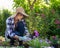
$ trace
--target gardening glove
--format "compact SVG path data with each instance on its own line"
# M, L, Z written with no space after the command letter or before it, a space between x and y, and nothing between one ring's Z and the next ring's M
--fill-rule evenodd
M20 40L24 40L23 37L19 36L19 40L22 41Z
M22 41L30 41L32 39L26 36L22 37L25 39Z
M27 41L28 37L27 36L23 36L23 41Z
M19 36L19 40L22 41L20 40L24 41L28 41L32 39L26 36L22 36L24 37Z
M20 42L22 39L22 41L26 41L28 38L25 36L21 37L20 35L19 38Z

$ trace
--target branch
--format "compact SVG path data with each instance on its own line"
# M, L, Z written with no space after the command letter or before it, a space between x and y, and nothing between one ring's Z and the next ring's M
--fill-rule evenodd
M32 1L28 0L29 6L31 6L31 3L30 2Z
M35 4L36 0L34 0L31 6L32 11L33 10L34 2Z
M34 0L32 4L33 6L36 1L37 0L35 0Z
M29 0L28 1L30 9L31 10L33 10L34 2L35 4L36 0L34 0L32 4L31 5L31 1Z

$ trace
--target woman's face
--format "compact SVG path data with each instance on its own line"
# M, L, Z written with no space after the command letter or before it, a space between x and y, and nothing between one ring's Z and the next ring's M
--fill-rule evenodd
M21 14L19 14L15 17L19 20L21 20L24 16Z
M19 20L23 20L21 19L25 17L21 14L17 14L14 19L15 23L14 21L15 25L18 21Z

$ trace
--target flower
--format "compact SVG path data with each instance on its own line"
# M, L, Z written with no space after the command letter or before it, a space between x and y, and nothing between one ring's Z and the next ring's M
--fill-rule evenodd
M35 36L38 37L39 35L38 31L36 30L34 30Z
M0 37L0 41L3 41L1 42L5 41L5 38L1 36Z
M45 18L45 14L41 14L41 17L44 18Z
M55 21L55 24L60 24L60 22L57 18Z
M53 39L56 39L56 36L52 36Z

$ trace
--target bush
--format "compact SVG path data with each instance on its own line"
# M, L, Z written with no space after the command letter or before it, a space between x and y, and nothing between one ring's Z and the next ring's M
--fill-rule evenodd
M2 35L3 37L6 29L6 20L11 14L11 12L6 9L3 9L0 14L0 37Z

